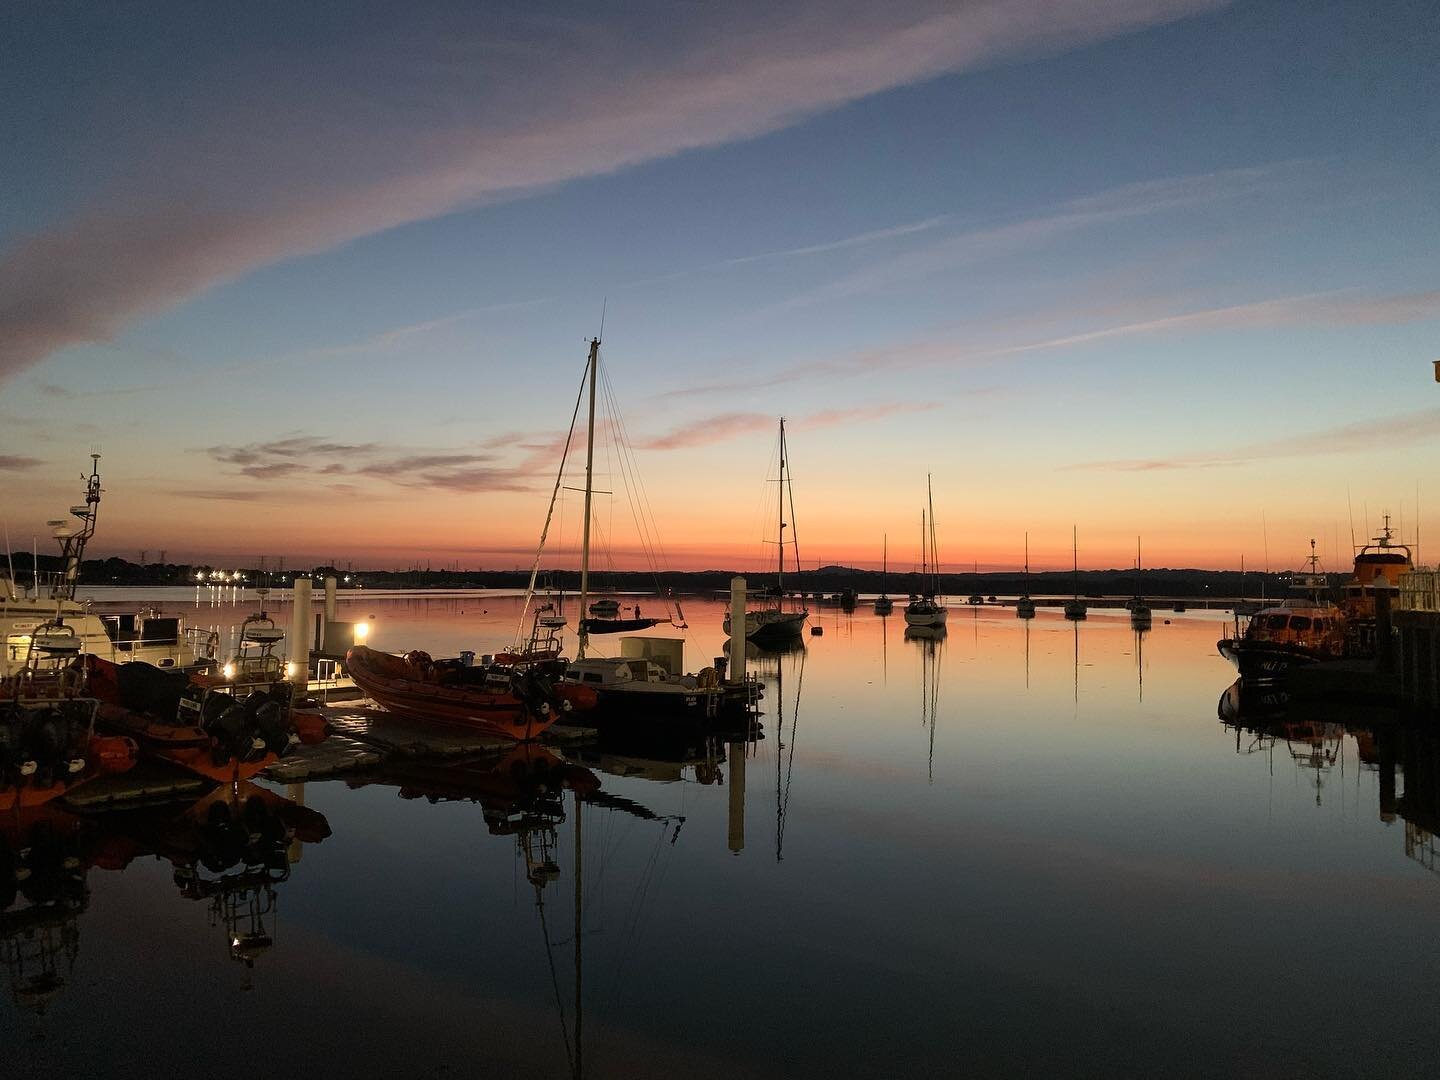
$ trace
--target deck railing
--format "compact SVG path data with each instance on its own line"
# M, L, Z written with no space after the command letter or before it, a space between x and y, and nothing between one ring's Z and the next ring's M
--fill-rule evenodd
M1399 593L1396 602L1396 610L1407 611L1440 611L1440 572L1427 569L1417 569L1401 576L1398 580Z

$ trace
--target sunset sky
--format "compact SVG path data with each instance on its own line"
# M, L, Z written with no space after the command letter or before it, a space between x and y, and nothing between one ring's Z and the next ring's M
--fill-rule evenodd
M787 416L803 560L878 566L886 533L893 569L916 562L926 474L933 474L941 560L951 569L1017 567L1028 530L1034 567L1068 566L1074 522L1083 566L1129 566L1140 534L1149 566L1298 565L1313 535L1329 565L1348 566L1349 539L1388 512L1440 546L1440 390L1430 371L1440 347L1440 13L1434 0L1223 2L1215 0L669 3L252 5L12 3L0 15L0 456L5 525L20 548L76 498L92 447L102 450L106 495L93 553L249 562L261 554L379 566L527 564L538 536L586 356L605 310L603 357L669 565L678 569L769 565L776 417ZM635 566L636 535L612 446L601 440L598 515L614 565ZM570 491L557 513L555 561L572 564L580 498Z

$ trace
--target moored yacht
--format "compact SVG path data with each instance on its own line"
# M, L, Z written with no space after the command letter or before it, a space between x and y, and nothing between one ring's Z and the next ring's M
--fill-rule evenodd
M882 590L880 595L874 600L873 607L875 614L883 616L888 615L893 611L894 601L888 595L887 589L888 585L888 535L882 539Z
M1072 565L1074 577L1074 594L1071 600L1066 601L1064 605L1064 618L1073 621L1082 621L1088 618L1088 607L1080 597L1079 590L1078 565L1078 532L1072 525Z
M764 594L766 598L758 607L747 606L744 616L744 637L761 644L783 642L800 636L809 614L803 603L797 608L786 608L784 583L786 539L785 529L792 528L789 543L793 546L796 570L800 567L797 535L786 518L787 497L790 517L794 518L793 490L788 469L785 423L783 416L779 423L779 469L777 481L778 526L777 545L777 577L775 587ZM721 627L726 635L733 635L732 613L727 611Z
M1028 530L1025 535L1025 554L1024 571L1025 587L1016 604L1016 617L1023 619L1033 619L1036 614L1036 604L1029 594L1028 589L1028 578L1029 574L1028 559Z
M922 509L922 578L924 584L922 593L918 596L912 595L904 613L907 625L913 627L940 627L946 624L948 612L941 596L938 600L939 588L938 549L936 544L933 509L933 494L930 483L930 478L927 473L927 500L929 509L928 530L926 512Z

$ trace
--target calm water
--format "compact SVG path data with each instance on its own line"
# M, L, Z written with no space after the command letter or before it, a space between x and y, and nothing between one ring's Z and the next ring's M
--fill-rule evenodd
M601 785L578 809L573 793L433 770L309 784L287 792L307 809L270 808L310 843L292 840L267 890L242 888L267 842L258 823L228 866L223 828L181 806L64 827L82 853L68 869L68 913L39 926L5 915L8 978L32 975L46 935L63 985L0 1009L9 1075L567 1076L578 1066L590 1076L905 1074L1430 1075L1436 1063L1440 895L1434 848L1436 760L1432 741L1390 748L1409 769L1389 792L1370 741L1317 725L1240 732L1219 722L1215 704L1233 677L1213 646L1225 624L1218 612L1171 616L1139 640L1120 611L1074 626L1049 613L1025 625L1008 610L955 608L944 641L906 640L902 618L820 611L802 652L758 661L768 683L762 738L679 763L651 754L574 753ZM376 647L492 651L511 639L515 599L481 595L345 600L344 618L371 621ZM685 600L691 667L721 652L719 605ZM273 941L250 966L231 958L231 935L249 930L252 898ZM249 605L189 608L193 622L231 626ZM481 801L425 797L479 790Z

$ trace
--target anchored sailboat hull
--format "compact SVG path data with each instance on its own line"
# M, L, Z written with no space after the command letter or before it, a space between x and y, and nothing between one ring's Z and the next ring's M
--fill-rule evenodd
M758 643L784 641L802 637L804 624L808 618L808 611L789 612L772 609L764 609L757 611L747 611L745 618L745 638ZM731 616L726 614L723 624L723 631L728 635L732 634Z

